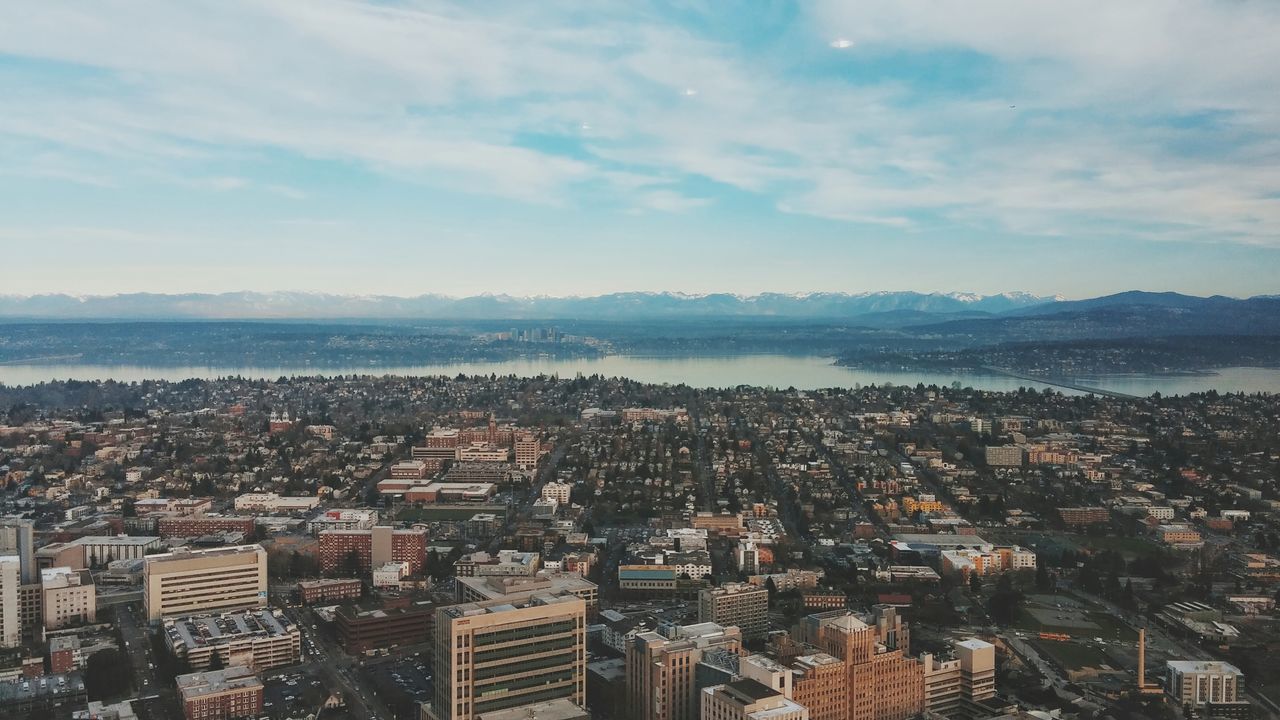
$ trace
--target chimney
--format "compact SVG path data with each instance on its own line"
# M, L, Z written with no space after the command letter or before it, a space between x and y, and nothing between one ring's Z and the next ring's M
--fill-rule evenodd
M1140 692L1145 688L1145 628L1140 628L1138 632L1138 649L1137 684Z

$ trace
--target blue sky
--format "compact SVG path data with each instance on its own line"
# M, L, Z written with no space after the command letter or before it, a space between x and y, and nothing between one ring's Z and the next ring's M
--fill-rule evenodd
M1280 292L1280 3L1142 0L1053 2L908 0L473 3L197 0L41 2L0 6L0 233L6 294L283 290L399 294L593 294L625 290L728 291L1024 291L1082 297L1133 288L1244 295Z

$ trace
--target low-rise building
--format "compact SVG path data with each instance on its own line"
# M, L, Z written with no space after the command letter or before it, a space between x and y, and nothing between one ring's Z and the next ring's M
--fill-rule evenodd
M215 655L219 657L224 667L240 665L259 671L295 663L301 660L301 635L298 627L281 612L267 610L198 616L166 620L164 628L171 650L176 657L185 659L192 670L203 670L209 668Z
M41 570L43 624L45 631L56 630L66 627L96 622L96 589L89 571L61 567Z
M264 685L249 668L242 666L233 666L220 670L191 673L177 676L175 680L184 711L186 720L227 720L255 717L262 712Z
M297 589L301 603L309 605L314 604L336 603L348 600L358 600L363 594L363 582L355 577L350 579L322 579L303 581L299 582Z

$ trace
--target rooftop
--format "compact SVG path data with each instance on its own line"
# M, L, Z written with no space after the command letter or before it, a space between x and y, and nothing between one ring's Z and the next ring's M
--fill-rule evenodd
M192 673L176 676L175 682L183 700L208 694L238 689L261 688L263 684L250 669L244 666L231 666L221 670Z
M557 699L544 702L485 713L478 716L481 720L575 720L584 719L590 717L588 711L567 699Z
M166 621L166 630L171 642L184 644L188 649L224 643L246 636L272 637L285 634L295 627L286 616L267 610L190 617Z

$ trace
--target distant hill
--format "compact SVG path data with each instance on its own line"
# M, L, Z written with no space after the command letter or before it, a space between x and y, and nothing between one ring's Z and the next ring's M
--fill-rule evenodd
M0 296L0 318L173 320L196 319L609 319L613 320L712 317L846 320L865 316L900 313L911 322L928 321L928 314L994 314L1057 303L1059 299L1023 293L997 294L891 292L734 295L630 292L588 297L521 297L505 295L480 295L459 299L430 293L413 297L344 295L291 292L236 292L217 294L159 294L141 293L82 297L60 294L25 296ZM878 324L892 320L892 315L879 318Z

